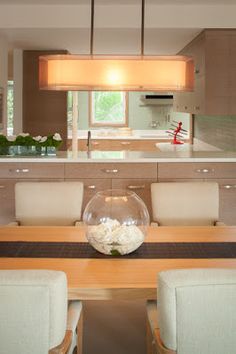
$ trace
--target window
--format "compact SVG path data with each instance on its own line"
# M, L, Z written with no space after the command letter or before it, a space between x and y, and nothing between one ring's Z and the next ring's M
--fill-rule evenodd
M12 135L13 133L13 127L14 109L14 82L11 80L8 81L7 92L7 127L8 135Z
M127 94L124 92L111 91L105 92L96 91L90 93L90 126L128 126L127 115Z
M73 109L73 95L72 91L68 91L67 96L67 117L68 131L71 131L72 129L72 125Z

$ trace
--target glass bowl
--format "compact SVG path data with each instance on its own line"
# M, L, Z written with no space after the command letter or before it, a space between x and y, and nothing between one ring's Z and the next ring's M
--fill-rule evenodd
M140 197L136 193L124 190L112 189L99 192L91 199L84 210L83 219L86 226L86 236L90 244L98 251L107 255L124 255L132 252L138 248L144 241L149 223L149 214L146 206Z

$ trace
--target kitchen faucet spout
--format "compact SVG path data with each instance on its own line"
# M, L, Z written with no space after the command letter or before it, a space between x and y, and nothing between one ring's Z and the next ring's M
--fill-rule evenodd
M87 137L87 151L88 153L91 149L91 132L89 129Z

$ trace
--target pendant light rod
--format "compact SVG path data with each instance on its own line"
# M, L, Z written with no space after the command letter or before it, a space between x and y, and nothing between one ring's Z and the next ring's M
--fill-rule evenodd
M141 56L145 55L144 54L144 34L145 18L145 0L142 0L141 13Z
M91 16L90 33L90 55L93 55L94 53L94 0L91 0Z
M81 91L109 91L107 90L119 91L192 91L194 87L194 64L192 57L182 56L144 56L144 49L145 9L145 0L139 0L141 5L141 29L140 33L141 45L141 55L136 56L104 55L94 55L94 38L95 0L91 0L91 21L90 44L90 55L85 56L81 55L52 55L40 57L39 84L41 89L48 90Z

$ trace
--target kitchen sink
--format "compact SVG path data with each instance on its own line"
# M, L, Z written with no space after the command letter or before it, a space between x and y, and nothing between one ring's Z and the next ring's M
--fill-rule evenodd
M162 138L168 138L168 135L153 134L144 134L146 135L141 135L138 137L143 138L157 138L155 139Z

